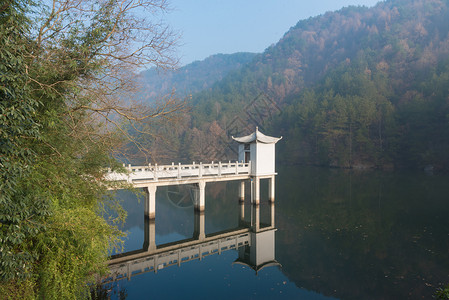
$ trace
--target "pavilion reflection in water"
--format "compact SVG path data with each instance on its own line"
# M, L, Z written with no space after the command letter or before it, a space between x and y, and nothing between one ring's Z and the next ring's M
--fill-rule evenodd
M110 274L100 281L104 284L127 278L129 280L134 276L149 272L154 272L175 265L180 266L184 263L194 260L200 260L207 256L221 253L228 250L238 250L238 257L234 263L248 266L257 272L267 266L280 266L275 257L275 206L274 202L269 202L270 216L269 223L260 223L260 205L250 205L251 214L250 220L244 220L245 210L244 202L239 202L240 208L238 227L232 230L205 235L205 212L195 211L194 230L193 238L156 246L155 239L155 220L145 217L144 243L142 249L112 256L109 262Z

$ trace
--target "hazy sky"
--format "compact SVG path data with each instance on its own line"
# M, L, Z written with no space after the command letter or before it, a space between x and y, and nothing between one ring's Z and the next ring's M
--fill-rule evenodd
M256 0L170 0L172 10L167 16L166 20L174 29L182 34L181 45L178 52L181 59L181 66L197 60L202 60L213 54L222 53L228 54L238 52L262 52L269 46L275 43L293 26L299 21L310 17L319 15L329 11L333 11L349 5L364 5L369 7L374 5L380 0Z

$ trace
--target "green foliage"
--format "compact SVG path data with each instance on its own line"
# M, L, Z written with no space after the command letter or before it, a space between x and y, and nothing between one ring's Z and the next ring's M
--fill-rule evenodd
M0 74L0 99L0 239L0 279L7 280L14 278L24 279L29 273L37 254L27 247L27 236L34 235L44 228L40 222L41 218L48 214L46 203L27 190L26 181L35 157L35 152L29 146L29 140L38 138L39 134L35 111L39 103L30 96L30 91L27 85L26 64L25 60L27 41L24 35L28 26L28 21L24 16L27 2L10 1L9 5L5 5L0 12Z
M116 244L118 239L109 240L111 236L118 237L117 230L107 224L103 218L88 208L75 208L71 209L58 209L48 221L48 230L37 238L38 242L37 247L42 254L40 259L39 276L40 296L45 299L72 299L76 297L82 298L86 297L88 290L87 283L95 279L93 271L100 273L105 271L107 266L103 263L106 261L109 247L105 240Z
M103 178L105 167L114 167L118 164L110 156L110 142L116 141L114 133L106 132L104 125L87 110L104 92L102 84L95 76L112 68L110 62L99 54L109 38L108 33L114 25L110 18L116 6L116 2L107 0L92 16L92 22L97 26L88 26L66 11L59 17L68 17L64 21L74 20L71 30L67 30L67 24L54 23L53 34L45 35L47 23L38 29L41 19L35 19L33 25L27 17L33 14L28 10L39 8L29 1L10 1L0 6L0 236L0 289L2 296L12 299L22 298L65 299L85 298L88 291L88 283L94 281L94 275L105 270L105 262L110 250L117 245L120 232L103 218L105 207L117 207L105 196L108 184ZM42 15L37 16L51 21L54 16L43 8ZM119 212L118 219L123 217Z
M36 285L34 281L30 280L20 280L16 281L0 282L0 293L5 300L26 299L26 300L31 299L35 299L37 298L35 293Z
M315 164L348 167L365 164L378 166L388 162L388 139L387 128L393 126L391 119L394 108L388 100L390 88L384 88L385 92L381 93L383 82L375 71L365 72L368 67L365 57L359 56L358 60L349 65L345 63L332 71L324 78L321 84L316 86L312 91L307 90L300 94L298 101L288 105L284 108L288 113L281 116L276 126L285 121L294 125L285 131L287 135L292 135L288 131L295 130L301 137L302 145L289 144L284 148L288 153L314 151L306 155L307 159Z
M440 288L435 294L435 298L438 299L444 300L445 299L449 299L449 285L444 288Z

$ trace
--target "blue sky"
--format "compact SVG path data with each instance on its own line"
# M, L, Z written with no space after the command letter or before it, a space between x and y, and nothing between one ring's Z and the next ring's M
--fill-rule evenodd
M178 49L178 55L181 60L181 66L197 60L202 60L213 54L222 53L228 54L238 52L262 52L269 46L276 43L286 32L300 20L319 15L329 11L333 11L349 5L358 5L373 6L380 0L317 0L313 1L303 0L170 0L172 10L166 16L166 22L176 31L181 33L180 47Z

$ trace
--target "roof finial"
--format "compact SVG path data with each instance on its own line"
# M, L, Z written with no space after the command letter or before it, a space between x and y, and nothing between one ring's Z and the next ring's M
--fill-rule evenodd
M256 126L256 131L258 131L258 126Z

